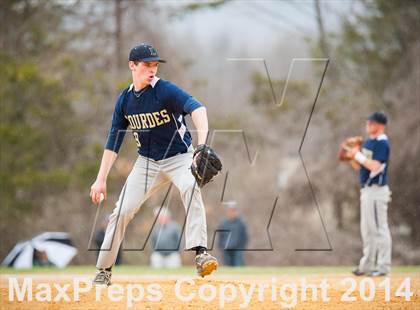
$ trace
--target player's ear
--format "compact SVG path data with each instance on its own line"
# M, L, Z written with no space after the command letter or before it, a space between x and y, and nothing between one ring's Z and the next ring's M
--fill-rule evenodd
M128 65L131 71L134 71L136 67L136 63L134 61L130 61L129 60Z

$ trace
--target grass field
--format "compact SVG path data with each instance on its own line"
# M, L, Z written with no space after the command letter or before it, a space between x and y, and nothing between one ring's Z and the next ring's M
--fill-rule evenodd
M286 267L242 267L238 268L226 267L219 267L216 274L236 275L234 274L241 275L247 274L256 275L269 275L274 274L278 275L297 274L318 274L341 273L348 273L355 268L352 266L337 266L333 267L321 266L290 266ZM75 274L94 273L96 269L93 265L91 266L71 266L61 269L54 267L35 267L31 269L15 269L3 267L0 267L0 274L14 274L37 273L57 273L62 274L71 273ZM184 266L180 268L172 269L154 269L147 266L131 266L125 265L113 267L114 273L133 274L172 274L195 275L195 269L191 266ZM394 273L403 273L407 272L412 273L420 273L420 266L396 266L392 268Z
M90 282L95 272L94 266L72 266L64 269L38 267L30 270L17 270L6 268L0 268L0 309L181 309L284 309L288 308L297 309L420 309L420 266L406 266L394 267L389 278L380 277L376 278L355 277L350 274L352 267L252 267L234 268L220 267L215 274L203 279L196 276L192 266L168 270L157 270L144 266L122 266L113 268L113 285L108 288L92 287ZM28 289L22 300L18 300L18 293L25 288L25 282ZM32 288L32 300L28 300L30 290ZM59 292L67 294L66 298Z

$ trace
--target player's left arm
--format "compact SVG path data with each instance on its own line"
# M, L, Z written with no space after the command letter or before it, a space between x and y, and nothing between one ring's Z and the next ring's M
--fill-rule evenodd
M206 108L202 106L192 111L191 116L194 125L197 131L198 141L198 145L202 144L206 144L207 137L208 133L208 120Z
M169 101L173 110L178 113L183 114L187 114L191 115L192 120L195 127L197 131L198 137L198 145L205 144L207 139L208 129L208 121L206 108L204 107L202 103L176 85L170 82L166 82L164 85L163 94L163 99Z
M381 167L382 163L380 161L372 159L370 159L365 156L359 151L355 151L353 156L359 164L363 166L370 171L374 173L378 171ZM359 154L362 154L364 157L358 159L355 157Z
M207 145L208 127L208 122L206 109L203 104L171 82L162 82L161 87L162 99L167 102L172 111L176 112L183 115L190 114L193 122L198 134L198 145L194 152L192 165L191 166L191 172L195 179L199 187L202 187L213 179L222 169L222 164L217 155L211 147Z

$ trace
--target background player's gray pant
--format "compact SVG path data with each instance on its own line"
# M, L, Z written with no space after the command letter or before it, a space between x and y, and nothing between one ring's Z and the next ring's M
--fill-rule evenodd
M155 193L171 182L178 188L185 208L188 213L186 221L185 236L187 249L199 246L207 247L207 232L205 211L199 187L195 184L195 180L190 171L193 154L191 150L190 152L174 156L164 160L156 161L139 156L123 188L109 221L98 258L97 264L97 268L109 268L114 264L120 245L124 236L126 227L144 202Z
M361 232L363 244L363 256L360 261L359 266L359 270L368 273L376 270L380 272L386 273L390 272L391 262L391 237L388 225L387 216L388 203L390 200L390 191L388 186L378 186L374 185L369 187L365 187L361 189Z

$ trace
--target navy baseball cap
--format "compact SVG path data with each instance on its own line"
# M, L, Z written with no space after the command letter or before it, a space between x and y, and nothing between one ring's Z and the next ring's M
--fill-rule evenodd
M375 112L371 114L368 118L368 120L373 121L377 123L384 124L384 125L387 124L387 117L384 112L380 111L381 112Z
M144 43L141 44L136 46L131 49L129 56L129 61L142 61L147 62L156 61L160 62L165 63L166 61L160 58L157 51L152 45Z

